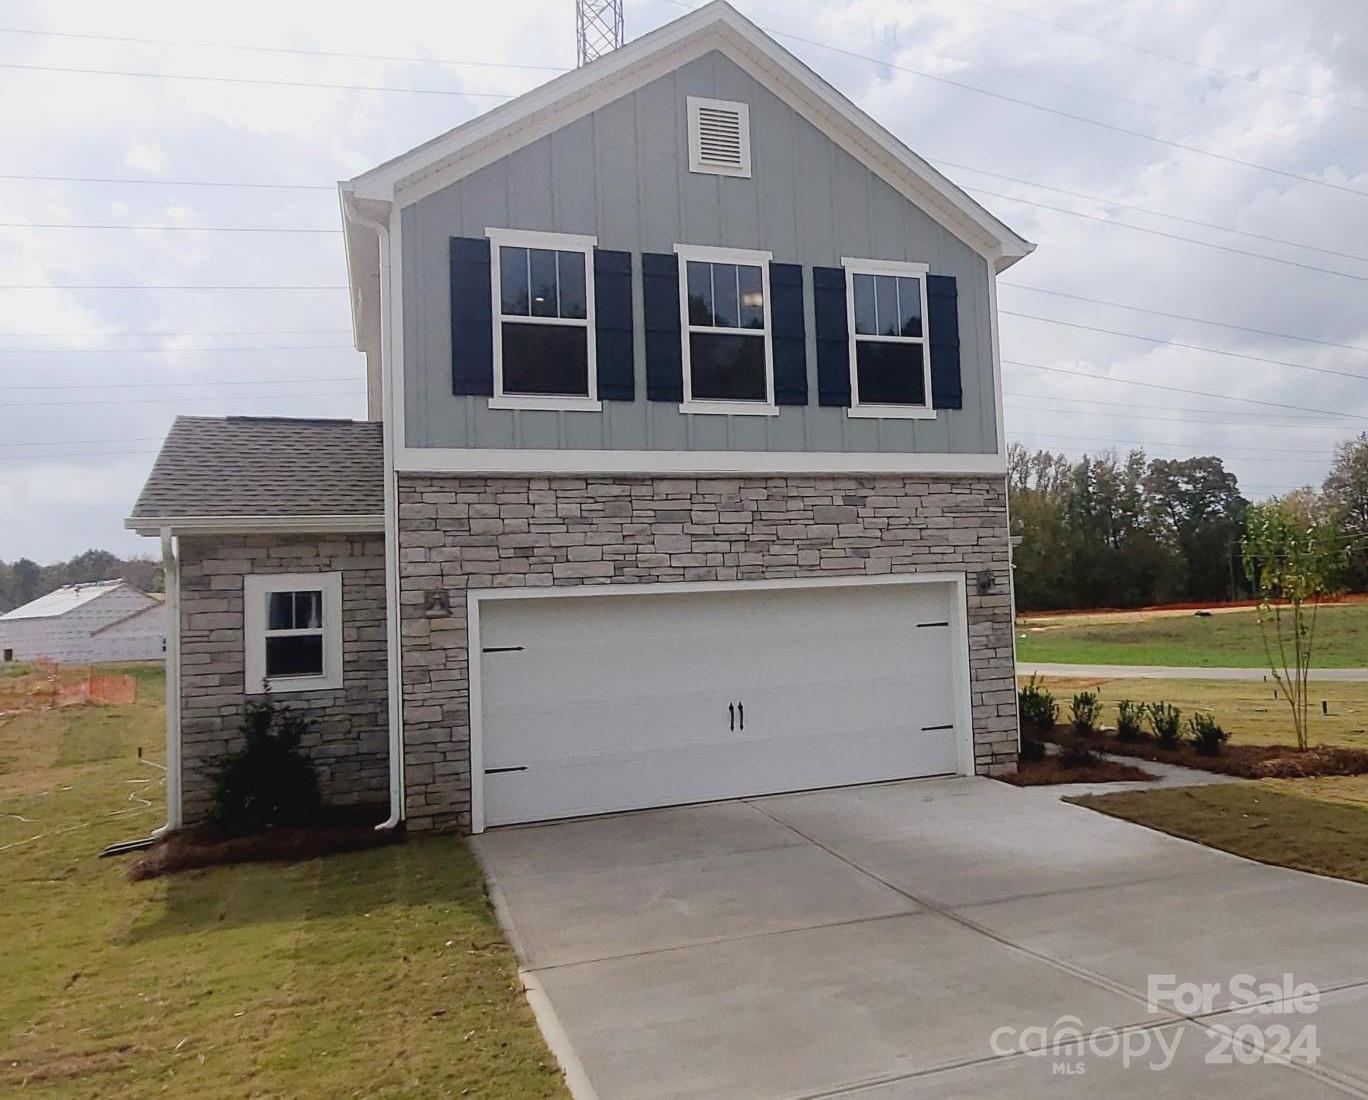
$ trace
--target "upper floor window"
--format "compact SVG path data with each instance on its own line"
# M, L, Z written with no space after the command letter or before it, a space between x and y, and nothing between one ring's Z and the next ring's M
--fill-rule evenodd
M676 251L684 268L681 285L684 379L684 412L775 415L770 315L769 268L770 253L730 249L715 249L676 245Z
M927 265L921 264L843 259L846 270L851 373L851 416L928 418L936 416L930 402L931 384L927 324L926 277Z
M495 317L494 336L494 394L489 403L494 408L552 409L600 408L596 398L593 264L594 237L496 229L489 229Z

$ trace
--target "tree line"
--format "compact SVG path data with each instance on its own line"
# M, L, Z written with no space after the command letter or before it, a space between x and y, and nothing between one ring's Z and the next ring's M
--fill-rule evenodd
M65 585L116 579L123 579L143 591L158 592L163 590L162 565L152 558L138 557L125 559L107 551L91 549L62 562L42 566L24 556L10 563L0 561L0 613L16 608Z
M1251 503L1241 494L1236 476L1215 456L1150 460L1142 450L1074 459L1012 443L1008 456L1008 482L1014 550L1016 603L1019 610L1142 606L1161 603L1239 599L1254 595L1241 561L1241 544ZM1301 488L1280 498L1289 509L1310 521L1330 523L1344 548L1335 587L1356 591L1368 589L1368 432L1337 446L1331 471L1320 487Z

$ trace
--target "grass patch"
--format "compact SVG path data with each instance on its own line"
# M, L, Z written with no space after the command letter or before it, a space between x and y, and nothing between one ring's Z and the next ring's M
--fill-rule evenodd
M1024 619L1018 621L1018 660L1031 663L1096 664L1263 668L1267 661L1255 613L1251 611L1224 612L1203 618L1192 614L1142 616L1105 622L1071 622L1069 617ZM1313 651L1315 667L1332 668L1368 666L1368 603L1346 603L1320 607Z
M1360 807L1292 794L1265 781L1225 784L1200 787L1079 796L1069 801L1167 833L1267 863L1368 883L1368 813Z
M1113 679L1093 677L1042 677L1038 680L1063 702L1067 718L1067 702L1073 693L1087 688L1101 693L1104 723L1115 725L1115 703L1120 699L1170 702L1181 709L1185 717L1198 709L1208 711L1231 735L1231 745L1262 745L1295 743L1289 707L1281 697L1274 699L1274 684L1257 681L1181 680L1159 679ZM1368 749L1368 683L1313 682L1309 735L1312 744L1341 745ZM1329 715L1321 713L1320 700L1328 702Z
M135 671L146 691L132 708L64 708L0 721L0 743L8 762L0 778L0 847L7 871L0 927L5 943L0 979L0 1092L47 1097L140 1097L162 1094L197 1100L257 1097L385 1097L391 1100L470 1095L518 1098L565 1097L564 1085L521 995L514 957L496 927L474 859L462 839L438 837L290 864L245 864L136 883L127 880L128 860L98 860L100 848L145 834L164 818L163 773L136 758L137 747L160 763L164 732L158 671ZM116 712L114 722L83 725L98 711Z

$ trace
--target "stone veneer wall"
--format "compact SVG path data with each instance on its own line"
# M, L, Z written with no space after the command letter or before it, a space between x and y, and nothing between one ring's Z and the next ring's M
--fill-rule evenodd
M342 571L344 681L341 689L282 693L277 700L312 718L315 727L304 746L318 771L324 800L335 805L388 801L388 754L384 539L376 535L276 535L181 537L181 575L181 620L183 811L187 824L202 818L210 807L212 788L207 768L224 752L240 743L237 733L247 694L244 683L243 578L246 574Z
M1016 768L1017 738L1005 481L1004 477L829 476L653 478L643 477L477 477L400 475L399 525L407 818L410 828L470 828L469 700L465 589L480 587L705 581L966 570L970 575L968 605L976 770L991 774ZM450 614L429 611L430 595L441 588L450 594ZM990 595L977 596L974 574L986 568L994 578Z

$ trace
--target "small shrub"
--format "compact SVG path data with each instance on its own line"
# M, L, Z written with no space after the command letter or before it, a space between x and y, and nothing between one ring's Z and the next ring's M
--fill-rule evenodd
M1069 768L1085 768L1098 766L1103 762L1100 756L1089 747L1074 745L1063 748L1059 756L1060 767Z
M308 720L269 699L247 703L240 728L246 742L242 748L224 755L213 773L215 793L211 821L229 835L243 835L275 826L311 825L318 817L320 795L316 772L298 747L311 726Z
M1146 709L1151 727L1161 747L1171 749L1178 747L1181 731L1180 710L1174 706L1163 702L1153 702Z
M1074 695L1071 702L1071 715L1073 725L1076 731L1085 734L1089 734L1095 731L1100 713L1100 701L1097 693L1090 691L1081 691Z
M1055 728L1058 716L1058 705L1050 691L1037 683L1037 677L1033 676L1028 684L1019 690L1019 713L1021 721L1032 723L1041 729L1048 730Z
M1134 742L1140 740L1143 735L1141 723L1145 710L1144 706L1124 698L1117 703L1117 739L1126 742Z
M1229 736L1215 721L1211 715L1199 712L1189 717L1187 725L1194 750L1201 755L1214 756L1220 754L1223 743L1227 741Z
M1042 761L1046 755L1044 742L1038 739L1024 737L1021 741L1019 755L1019 761L1025 763Z

